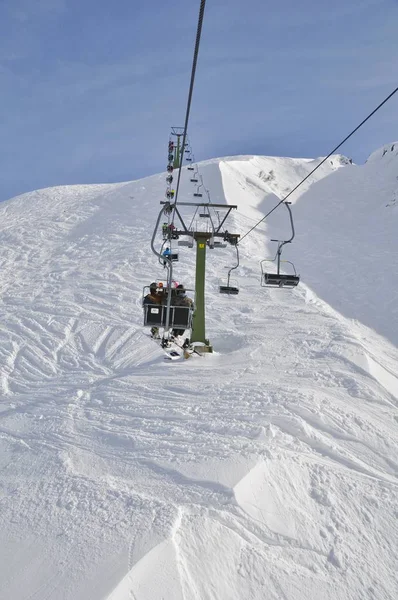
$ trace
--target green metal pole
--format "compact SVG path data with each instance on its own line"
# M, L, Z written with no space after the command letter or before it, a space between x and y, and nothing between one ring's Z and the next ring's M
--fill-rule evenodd
M195 236L197 245L196 258L195 300L195 308L193 318L193 323L191 341L194 342L200 342L206 345L201 350L205 352L212 352L212 348L206 338L205 329L205 278L206 256L206 244L209 234L201 236L199 232Z
M178 135L177 138L177 145L176 150L173 167L176 168L174 169L180 168L181 159L180 158L180 135Z

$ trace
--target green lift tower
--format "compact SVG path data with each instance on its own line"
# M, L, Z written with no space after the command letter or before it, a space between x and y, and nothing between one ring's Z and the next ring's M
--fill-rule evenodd
M234 245L238 242L239 234L232 234L221 230L232 210L238 207L234 205L203 203L177 202L179 204L172 204L163 201L169 211L174 211L180 222L180 228L176 227L173 234L182 237L186 236L192 239L183 244L192 246L194 241L196 242L196 264L195 287L195 308L193 316L191 343L199 342L196 351L203 352L212 352L213 348L206 336L205 317L205 290L206 268L206 254L207 248L212 249L226 245L221 241L226 241ZM199 216L208 216L211 226L207 231L188 229L178 207L188 207L199 209L203 209ZM217 210L224 209L226 212L223 218L218 220L216 226L211 216L211 209Z

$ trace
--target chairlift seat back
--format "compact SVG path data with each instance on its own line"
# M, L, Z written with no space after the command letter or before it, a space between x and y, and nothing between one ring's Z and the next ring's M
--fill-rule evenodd
M224 294L233 295L237 295L239 292L239 288L235 286L220 285L219 288L219 293Z
M188 329L191 327L192 315L192 311L191 307L185 306L170 306L170 313L169 326L174 328L183 329ZM144 326L159 326L157 327L165 326L167 314L167 306L163 305L144 304Z
M300 277L296 275L286 274L268 273L264 273L264 280L263 285L273 287L280 287L278 288L286 287L291 288L297 286L300 280Z

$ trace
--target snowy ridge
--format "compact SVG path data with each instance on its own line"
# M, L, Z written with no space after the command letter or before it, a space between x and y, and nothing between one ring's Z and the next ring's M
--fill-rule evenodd
M141 287L164 273L147 249L164 190L164 174L121 185L58 187L25 195L0 205L1 369L0 446L0 598L18 600L200 600L284 599L297 600L394 599L397 595L396 562L398 535L396 516L398 480L398 349L381 334L370 297L367 307L368 323L349 314L351 294L342 296L325 285L341 271L342 263L324 253L328 268L316 272L316 260L307 270L306 251L312 255L316 228L340 242L342 192L348 188L352 206L363 201L362 192L382 167L341 165L345 160L333 157L296 196L297 242L286 255L296 260L304 282L294 291L260 289L258 261L274 251L268 238L289 233L283 211L250 235L241 246L240 295L229 299L217 294L218 282L233 259L230 249L208 252L207 329L216 354L175 364L165 362L161 351L142 328ZM244 232L315 165L314 161L265 157L236 157L209 161L199 165L213 201L239 204L232 228ZM396 210L385 205L393 188L392 169L379 175L377 208L369 195L363 209L378 227L387 226L383 212ZM188 286L193 284L194 251L182 247L175 275ZM396 239L388 236L379 247L386 258L396 253ZM185 173L181 193L188 200L193 190ZM393 303L384 305L385 316L393 320ZM356 264L360 271L364 255L357 253ZM388 290L397 292L397 282L391 279ZM324 221L321 205L330 212ZM355 305L361 310L365 295Z

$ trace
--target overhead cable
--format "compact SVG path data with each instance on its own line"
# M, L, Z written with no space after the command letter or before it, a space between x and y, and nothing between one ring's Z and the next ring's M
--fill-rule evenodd
M182 167L182 160L185 148L191 105L194 85L195 81L196 69L198 57L203 22L206 0L201 0L198 19L196 38L193 59L190 84L187 103L182 144L182 153L176 188L174 205L177 205ZM172 220L174 221L175 207Z
M239 243L255 229L261 223L296 191L304 182L328 160L338 149L366 123L380 108L398 92L398 86L385 99L348 135L304 178L278 203L260 220L244 235L240 238Z

